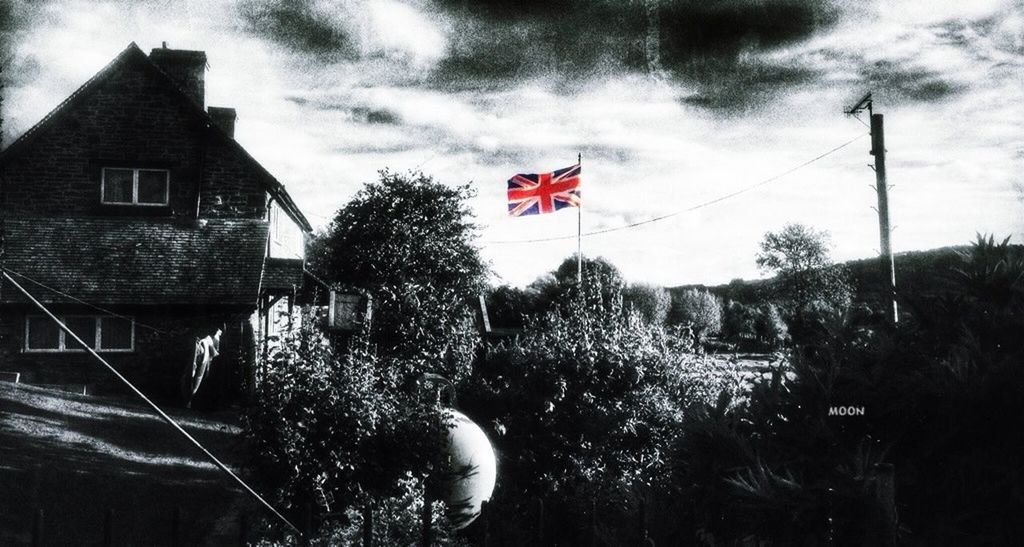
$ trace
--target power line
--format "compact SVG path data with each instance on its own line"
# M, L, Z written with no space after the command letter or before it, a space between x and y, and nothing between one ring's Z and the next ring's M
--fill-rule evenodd
M679 211L653 218L616 227L582 233L582 237L592 236L629 229L663 220L716 204L768 184L822 159L848 146L870 133L864 133L815 157L774 176L736 191L693 206ZM572 239L578 236L556 236L554 237L520 240L503 240L483 242L487 244L517 244L556 241Z
M244 481L151 400L114 367L104 359L88 344L62 322L45 306L20 285L9 275L10 271L5 268L1 271L3 277L22 293L33 304L37 307L65 333L69 336L135 394L141 399L169 425L173 428L194 446L202 452L204 456L214 464L288 527L302 537L302 532Z
M91 308L111 316L133 322L137 326L148 329L160 334L169 334L165 331L157 328L137 321L134 318L120 314L83 300L45 284L17 271L4 267L4 270L36 285L73 301Z

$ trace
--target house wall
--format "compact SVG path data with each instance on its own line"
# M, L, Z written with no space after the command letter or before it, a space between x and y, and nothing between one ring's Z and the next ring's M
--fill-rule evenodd
M305 236L302 230L284 211L276 201L272 201L269 208L270 238L268 253L269 258L278 258L304 260L305 254Z
M260 182L260 175L245 155L225 137L206 128L207 122L184 97L177 95L155 71L141 62L129 59L124 65L36 135L24 150L0 166L3 177L5 208L13 214L37 216L147 215L195 218L197 209L206 217L265 218L267 194ZM170 172L169 206L149 207L102 204L99 196L102 167L167 168Z
M180 380L190 365L194 352L196 337L212 334L219 326L226 328L221 340L221 353L215 360L196 397L211 406L224 404L240 397L253 363L255 347L248 313L198 309L132 309L118 308L111 311L132 317L135 321L134 352L100 352L101 356L146 394L166 404L180 405ZM113 375L86 352L37 353L24 351L25 314L39 315L33 309L24 308L0 314L0 360L3 370L21 373L23 382L37 384L57 383L89 385L93 393L123 393L127 391ZM65 306L52 310L57 314L97 314L89 309Z

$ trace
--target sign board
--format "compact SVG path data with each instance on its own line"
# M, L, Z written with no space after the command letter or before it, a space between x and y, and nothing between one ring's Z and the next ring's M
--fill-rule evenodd
M372 308L372 297L356 294L342 294L331 290L328 311L327 328L338 330L356 330L365 322L371 320Z

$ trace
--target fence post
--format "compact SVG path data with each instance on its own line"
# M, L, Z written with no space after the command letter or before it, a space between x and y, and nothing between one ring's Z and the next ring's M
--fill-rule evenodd
M545 543L545 513L543 499L537 498L537 545L540 547L544 547Z
M239 515L239 547L247 547L248 543L249 529L249 520L247 514L244 512Z
M373 510L369 500L363 507L362 511L363 521L363 547L373 547L373 542L374 525L373 518Z
M43 544L44 513L43 509L37 509L34 514L33 518L32 533L32 547L39 547Z
M114 509L108 509L106 515L104 523L104 530L103 543L104 547L112 547L113 543Z
M183 543L181 539L182 510L180 506L178 506L173 509L172 514L171 541L172 547L181 547Z

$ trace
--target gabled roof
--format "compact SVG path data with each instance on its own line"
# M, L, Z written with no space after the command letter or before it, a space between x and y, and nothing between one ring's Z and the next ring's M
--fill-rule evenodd
M265 291L290 292L302 286L304 273L303 260L299 259L269 258L265 259L261 288Z
M206 111L183 90L181 86L155 64L133 41L107 65L93 76L49 113L0 153L0 163L16 157L29 148L32 141L102 85L111 75L132 62L138 62L158 78L188 105L189 110L204 124L205 128L226 141L248 161L262 175L261 180L268 192L277 200L288 215L294 221L306 232L312 231L312 227L281 183L258 162L236 141L225 133Z
M206 219L185 221L168 219L9 217L4 219L6 247L4 266L15 274L19 274L87 302L100 305L223 305L256 306L269 227L268 221L252 219ZM22 285L44 303L75 303L30 281ZM7 285L0 295L1 303L24 303L24 296Z

